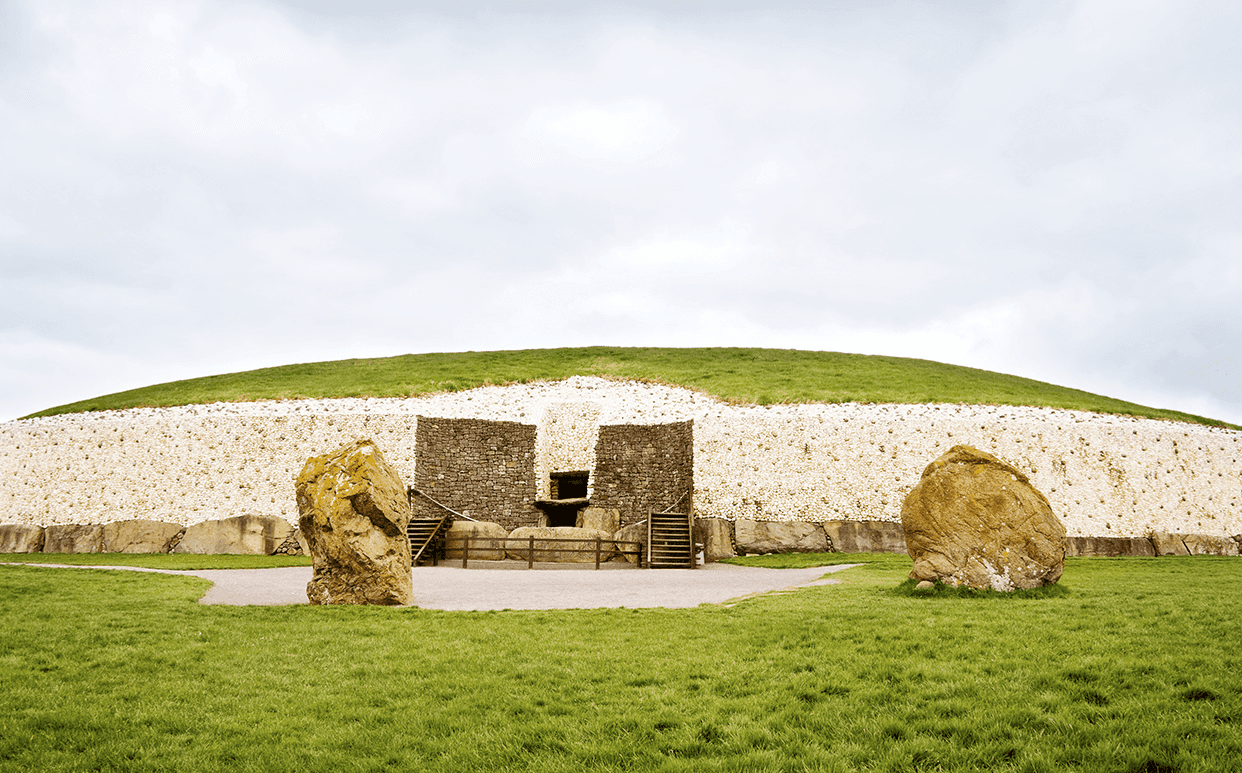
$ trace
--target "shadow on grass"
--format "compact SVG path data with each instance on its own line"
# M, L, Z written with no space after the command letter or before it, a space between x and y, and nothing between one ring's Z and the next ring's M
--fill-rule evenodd
M1061 598L1071 595L1071 590L1058 582L1031 589L1017 589L1013 591L998 591L991 589L978 590L965 586L952 586L936 580L931 588L917 589L918 580L911 578L904 581L891 591L893 595L920 598L1008 599L1048 599Z

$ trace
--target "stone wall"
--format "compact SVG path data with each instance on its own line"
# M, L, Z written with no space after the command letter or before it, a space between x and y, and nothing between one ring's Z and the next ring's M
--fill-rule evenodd
M444 505L477 520L497 522L507 530L537 525L541 514L534 506L536 491L536 425L471 419L446 419L419 416L417 421L414 487ZM441 518L446 512L423 496L414 496L414 518Z
M596 450L591 503L593 507L619 510L623 527L645 519L651 511L686 512L692 502L691 494L694 483L694 443L693 420L675 423L651 425L608 425L600 427Z

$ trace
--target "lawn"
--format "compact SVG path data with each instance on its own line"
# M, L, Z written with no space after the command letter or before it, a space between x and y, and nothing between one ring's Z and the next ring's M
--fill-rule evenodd
M871 563L833 575L845 583L690 609L459 613L409 609L338 607L232 608L195 604L207 582L193 578L95 570L0 566L0 770L260 770L369 771L791 770L1237 771L1242 753L1242 625L1234 607L1242 569L1238 558L1069 559L1063 595L1036 599L913 597L895 592L910 567L905 556L865 556Z
M482 385L563 379L575 375L655 381L697 389L731 402L761 404L821 402L1002 404L1053 407L1233 426L1180 412L1157 409L1029 379L918 359L826 352L745 348L648 348L588 347L574 348L408 355L291 365L172 382L106 395L44 410L31 416L146 406L164 406L267 399L412 396L471 388Z

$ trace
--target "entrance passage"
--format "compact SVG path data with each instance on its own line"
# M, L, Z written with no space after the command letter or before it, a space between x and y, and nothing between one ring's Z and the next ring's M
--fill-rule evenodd
M577 527L579 512L591 503L587 496L589 475L589 471L550 472L550 500L537 500L534 505L545 514L546 525L550 527Z
M572 471L570 472L554 472L550 474L550 499L557 500L585 499L587 497L589 473L585 471Z

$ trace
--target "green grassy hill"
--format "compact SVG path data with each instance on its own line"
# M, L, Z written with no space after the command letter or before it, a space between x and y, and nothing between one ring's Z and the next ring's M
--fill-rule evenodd
M85 411L271 399L410 396L466 389L482 385L562 379L574 375L657 381L700 390L730 402L762 404L823 402L1004 404L1052 407L1177 420L1220 426L1234 426L1184 413L1153 408L1019 377L918 359L809 351L733 348L701 348L693 349L588 347L576 348L410 355L292 365L179 381L111 394L48 409L30 417Z

